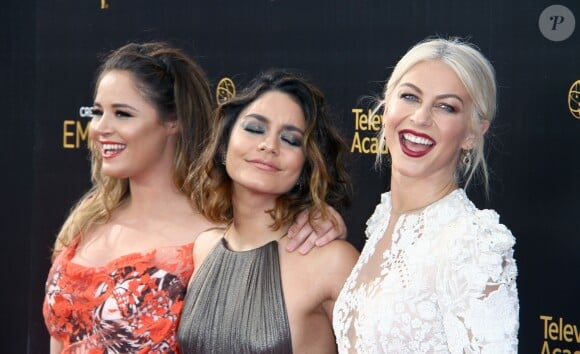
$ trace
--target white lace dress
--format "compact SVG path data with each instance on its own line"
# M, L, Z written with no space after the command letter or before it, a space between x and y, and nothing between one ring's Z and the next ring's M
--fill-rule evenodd
M478 210L467 197L463 189L458 189L418 213L401 215L394 228L391 245L381 241L389 222L391 207L391 193L383 193L380 203L367 223L367 242L334 307L333 325L340 353L517 353L517 342L519 306L516 282L517 269L513 256L514 237L504 225L500 224L498 214L491 210Z

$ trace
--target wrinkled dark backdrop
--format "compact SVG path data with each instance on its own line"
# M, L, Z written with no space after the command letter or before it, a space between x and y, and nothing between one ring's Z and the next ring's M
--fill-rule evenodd
M480 208L495 208L517 239L516 254L521 305L520 352L537 353L559 349L579 350L578 339L564 333L580 329L578 302L579 281L580 179L580 119L575 119L568 98L571 87L580 79L580 34L577 29L566 40L556 41L546 39L539 27L542 11L554 3L547 1L415 1L291 1L263 0L241 1L45 0L10 0L1 6L0 106L3 110L1 134L2 147L1 164L3 191L0 228L2 240L2 353L48 353L48 338L41 315L44 282L49 268L50 246L71 205L90 186L85 131L88 118L79 116L80 107L91 106L93 78L99 56L129 41L167 40L187 51L206 69L214 90L221 78L228 77L241 86L259 71L271 67L287 67L303 71L325 91L338 125L353 148L351 165L356 186L355 202L345 216L349 229L349 240L360 249L364 242L364 225L383 191L387 189L388 173L373 171L372 141L375 131L363 123L369 107L368 97L379 95L384 82L398 58L414 43L430 35L466 37L477 44L496 67L499 86L499 112L491 132L489 159L492 172L492 194L487 201L476 187L470 193ZM570 25L572 17L552 15L553 34ZM580 3L570 0L557 2L569 9L580 22Z

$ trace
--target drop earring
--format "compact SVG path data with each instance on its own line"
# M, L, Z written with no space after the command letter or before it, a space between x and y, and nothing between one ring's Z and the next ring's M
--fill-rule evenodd
M470 169L472 161L471 150L463 150L462 158L461 160L465 167L466 172L467 171Z

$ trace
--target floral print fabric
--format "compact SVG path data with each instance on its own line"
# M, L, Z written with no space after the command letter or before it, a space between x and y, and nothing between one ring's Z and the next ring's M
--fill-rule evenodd
M43 311L45 322L51 336L64 344L64 353L177 353L176 332L188 282L193 270L192 244L160 248L147 253L136 253L123 256L100 267L85 267L71 262L76 248L76 242L58 255L48 275Z

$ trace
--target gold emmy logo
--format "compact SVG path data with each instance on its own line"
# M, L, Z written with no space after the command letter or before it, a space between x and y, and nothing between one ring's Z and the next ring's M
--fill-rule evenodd
M101 0L101 9L108 9L109 7L108 0Z
M571 113L575 118L580 119L580 80L577 80L570 88L568 98L568 106Z
M230 78L222 78L219 82L217 86L216 93L216 99L218 104L223 104L228 100L235 96L236 91L234 82Z

